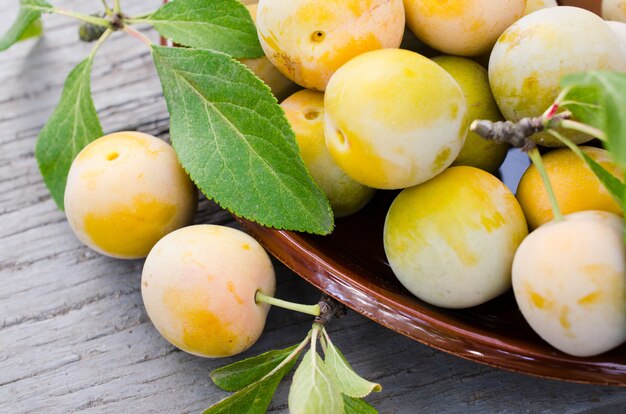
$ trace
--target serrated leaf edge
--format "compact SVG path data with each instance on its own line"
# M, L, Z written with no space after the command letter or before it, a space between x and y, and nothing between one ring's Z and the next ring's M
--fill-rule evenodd
M368 391L364 391L361 393L350 392L347 388L342 380L339 376L340 373L334 371L326 364L329 374L333 376L337 385L339 386L341 393L354 398L362 398L367 396L372 392L379 392L383 389L380 384L372 382L358 375L350 365L345 358L332 342L326 330L324 328L322 331L326 341L325 356L325 363L331 354L333 359L334 357L339 365L344 371L345 375L350 375L354 378L352 379L360 382L363 389L368 388Z
M266 227L271 227L283 230L301 232L307 232L320 235L325 235L329 234L333 231L334 227L333 213L330 204L322 191L312 177L309 171L304 167L306 173L310 181L326 199L325 207L330 218L330 228L322 229L321 222L318 230L314 230L301 226L292 226L294 227L284 226L280 227L274 226L256 217L251 217L240 215L229 206L224 203L213 196L202 191L199 182L194 178L186 167L181 162L181 165L194 183L203 193L206 198L214 202L222 208L229 211L233 215L237 216ZM209 52L227 57L233 62L243 68L255 77L266 91L268 91L272 97L274 103L278 104L276 97L271 93L271 89L249 68L237 60L222 52L208 49L190 49L188 50ZM287 141L292 145L295 145L300 157L300 162L304 165L300 151L294 140ZM167 47L153 45L152 48L153 53L161 49L167 49ZM172 138L172 145L178 154L177 141ZM282 112L282 116L286 116L281 106L277 105ZM169 106L166 99L166 103L169 111ZM314 222L320 222L316 218Z

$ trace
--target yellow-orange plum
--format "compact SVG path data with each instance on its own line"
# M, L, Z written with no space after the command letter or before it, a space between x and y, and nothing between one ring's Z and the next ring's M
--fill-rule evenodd
M486 69L479 64L466 58L451 56L439 56L432 59L452 76L458 83L466 99L470 123L477 119L494 121L501 121L503 118L498 108L490 88ZM508 146L503 144L497 144L492 141L484 139L473 132L469 132L466 139L464 146L452 165L463 165L476 167L492 173L496 172L506 157Z
M527 227L522 211L512 193L493 175L473 167L459 166L449 168L438 176L420 185L403 190L392 203L384 223L384 248L392 270L401 283L412 293L424 301L434 305L449 308L463 308L481 304L505 292L511 285L511 266L516 249L527 234Z
M563 221L547 223L531 233L520 246L514 258L512 276L515 298L522 313L532 328L545 340L558 349L569 354L583 357L597 355L618 346L626 340L626 253L623 237L624 224L621 218L611 213L599 211L585 211L566 215Z
M601 13L603 18L607 20L625 22L626 24L626 0L602 0L602 6Z
M557 0L527 0L524 15L526 15L538 10L550 7L557 7L558 5Z
M626 23L619 21L606 21L609 26L619 38L626 53Z
M279 101L283 100L298 89L298 86L289 79L284 76L269 60L266 56L254 59L243 59L240 61L247 66L262 80L268 85ZM258 4L257 2L250 2L246 5L251 15L256 24L256 16Z
M246 350L258 340L264 328L269 305L256 303L255 296L257 291L269 296L275 293L275 275L269 256L253 238L238 230L224 226L210 225L197 225L184 228L169 234L158 242L147 257L142 274L142 297L150 320L165 339L182 350L198 356L214 358L231 356Z
M300 151L306 166L315 181L327 196L336 217L342 217L350 215L362 208L374 196L375 190L365 186L355 181L343 172L335 163L326 146L324 136L324 93L308 90L301 90L283 101L281 105L295 133Z
M611 212L619 215L623 214L620 206L584 161L568 148L553 150L542 156L543 163L560 209L563 214L567 214L585 210L599 210ZM534 229L554 218L547 191L544 186L538 169L532 164L522 176L517 189L517 198L527 219L530 229ZM598 148L583 146L579 149L620 180L623 174L608 151Z
M360 54L371 50L398 47L401 43L405 22L404 8L401 0L359 0L329 1L307 0L294 1L290 0L259 0L257 15L257 27L261 44L268 58L286 76L303 87L311 89L324 90L332 74L347 61Z
M176 154L169 144L153 136L137 132L118 132L99 138L88 145L77 155L69 171L64 198L66 216L73 231L82 242L99 253L118 258L129 259L145 257L157 241L170 232L190 223L195 212L197 201L197 190L179 163Z
M325 135L326 143L335 161L350 177L366 186L381 189L397 189L413 186L434 177L451 164L462 148L468 128L467 105L462 92L456 81L443 69L435 63L417 53L398 49L385 49L365 53L353 59L339 69L332 77L325 94Z
M465 56L477 56L489 51L503 31L523 15L526 0L404 0L407 24L416 36L432 47L444 53Z
M623 71L626 67L626 55L620 41L607 24L595 14L581 8L560 6L536 11L520 19L504 32L495 45L491 54L489 65L489 77L491 88L500 109L507 120L518 121L524 117L538 117L553 103L561 89L559 82L564 75L591 70L606 70ZM538 144L549 146L563 146L560 142L545 131L532 137ZM576 132L563 131L567 137L576 143L583 143L592 138L588 135Z

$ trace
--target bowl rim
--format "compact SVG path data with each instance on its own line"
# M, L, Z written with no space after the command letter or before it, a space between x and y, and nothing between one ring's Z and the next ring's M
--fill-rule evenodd
M613 362L604 354L594 357L583 358L567 355L542 342L536 347L529 347L528 343L510 338L497 338L485 331L470 324L452 320L444 314L418 305L414 307L399 302L373 289L373 283L367 281L338 261L326 255L310 242L307 234L268 228L239 217L235 217L245 230L255 238L275 257L294 272L317 288L358 313L390 329L428 346L462 358L501 369L546 378L581 383L626 387L626 364Z

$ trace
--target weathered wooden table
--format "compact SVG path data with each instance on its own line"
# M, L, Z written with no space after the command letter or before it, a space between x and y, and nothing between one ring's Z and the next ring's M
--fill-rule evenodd
M91 45L77 42L77 23L63 17L45 16L46 36L20 44L0 56L0 413L134 412L141 413L177 413L198 412L227 395L212 384L207 373L237 359L205 360L178 351L161 338L148 320L140 297L141 261L120 261L100 256L87 249L73 236L62 212L58 211L41 179L33 154L36 136L57 103L66 74L91 50ZM383 391L367 399L383 413L522 412L626 412L626 389L556 382L503 371L467 361L436 351L388 330L352 312L329 326L331 336L359 373L384 385ZM94 99L105 131L138 130L167 138L168 115L150 55L143 44L122 34L116 34L102 48L95 61L93 77ZM263 337L245 356L297 343L310 328L310 317L273 308ZM320 293L277 262L279 297L315 303ZM230 215L203 199L196 222L235 225ZM0 33L5 31L16 14L19 0L1 0L0 5ZM128 13L148 12L157 7L161 0L123 0ZM99 1L60 0L52 3L91 13L99 8ZM287 412L288 381L280 386L269 411ZM157 34L147 29L143 32L156 42Z

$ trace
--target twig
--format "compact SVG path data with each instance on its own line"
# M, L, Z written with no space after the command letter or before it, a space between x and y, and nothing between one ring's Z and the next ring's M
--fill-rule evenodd
M58 14L70 17L89 23L99 26L109 27L111 23L107 19L99 17L86 15L61 8L54 8L53 13Z
M113 32L113 30L109 28L100 36L100 37L95 44L91 52L90 51L89 59L93 59L96 53L100 47L108 38Z
M152 42L145 36L142 33L135 29L130 26L124 26L123 31L143 42L150 47L152 47Z
M108 16L110 16L113 12L113 11L109 6L106 0L101 0L101 4L102 3L105 10L105 14Z
M321 300L318 303L320 310L320 315L315 318L314 324L318 324L323 327L334 317L339 318L343 317L347 311L344 305L338 302L327 296L323 296Z
M486 120L474 120L469 129L484 138L499 143L506 143L517 148L521 148L526 152L535 147L535 143L529 139L533 134L544 131L544 130L557 127L568 120L572 116L568 111L554 114L556 107L551 107L543 116L531 118L532 117L522 118L519 122L504 121L493 122Z

